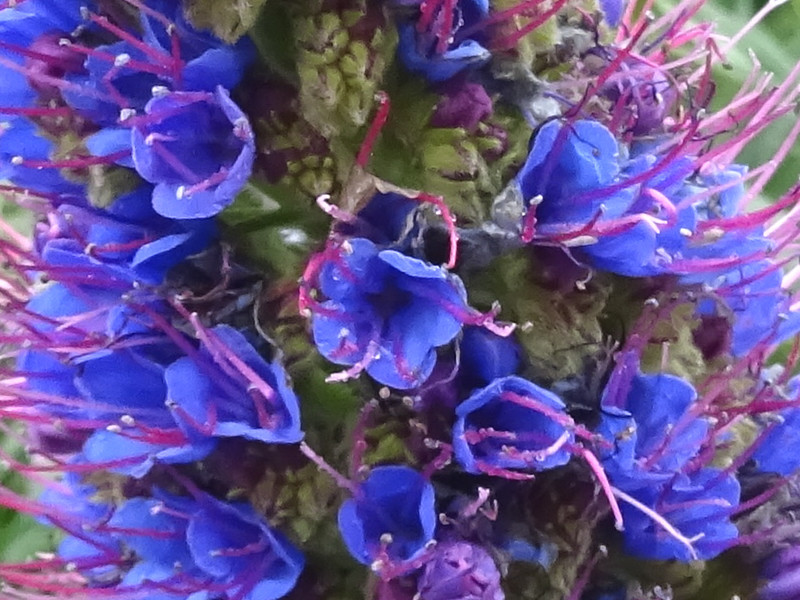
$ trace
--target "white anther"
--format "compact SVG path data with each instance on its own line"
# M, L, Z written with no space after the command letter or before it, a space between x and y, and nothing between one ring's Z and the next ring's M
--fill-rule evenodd
M11 163L14 165L21 165L24 163L24 159L22 156L16 155L11 158Z
M542 203L544 199L543 195L540 194L533 197L529 200L529 206L536 206Z
M124 122L129 119L133 117L137 114L137 110L130 108L123 108L120 112L119 117L119 121Z
M153 86L151 89L151 93L152 97L156 98L160 98L169 95L170 91L168 87L158 85L160 86Z
M119 68L125 66L130 62L131 58L130 54L125 53L121 53L115 57L114 62L114 66Z

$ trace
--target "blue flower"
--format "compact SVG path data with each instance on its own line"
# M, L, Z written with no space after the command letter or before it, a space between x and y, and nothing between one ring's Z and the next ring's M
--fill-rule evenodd
M252 43L246 37L234 45L227 45L209 33L196 30L187 22L180 4L169 0L149 1L148 5L155 13L139 12L140 33L127 32L129 37L113 43L94 47L85 60L83 72L70 76L69 81L75 85L65 90L64 96L69 105L101 126L114 127L122 109L143 110L150 97L152 87L164 87L172 91L214 91L218 85L230 90L238 84L255 55ZM171 24L168 32L165 22L167 18ZM172 46L177 40L177 55Z
M706 285L714 289L721 302L704 301L698 307L699 314L720 316L730 320L732 337L730 351L735 356L745 356L759 344L767 341L771 344L777 344L800 331L800 313L791 310L791 297L789 292L782 287L782 272L771 260L758 260L733 267L720 273L713 273L701 278Z
M791 408L779 412L781 422L766 426L768 430L752 457L761 471L777 473L783 476L792 475L800 466L800 455L793 451L786 450L796 448L800 442L800 408Z
M414 209L420 205L419 201L396 193L376 193L364 207L358 212L354 221L349 223L343 223L339 225L343 234L349 237L363 237L377 244L392 244L401 241L414 231L413 222Z
M398 23L400 38L398 48L399 56L407 68L413 72L422 74L430 81L437 82L449 79L468 68L479 66L490 58L490 53L478 39L463 36L459 33L479 24L489 13L489 0L458 0L452 4L452 10L448 11L447 6L440 2L411 2L410 4L420 5L420 14L414 20Z
M131 143L134 167L141 176L155 185L152 204L159 214L176 219L193 219L213 216L230 204L246 182L251 173L255 150L254 136L247 119L223 87L218 87L215 93L179 92L157 95L148 102L145 116L133 122Z
M455 456L464 469L471 473L484 473L516 478L525 478L527 473L549 469L566 464L571 458L570 446L574 443L574 433L570 430L571 418L565 413L565 405L555 394L519 377L511 376L495 380L489 385L476 391L456 409L457 420L453 429L453 444Z
M732 545L738 537L738 529L731 521L731 515L740 502L740 484L733 475L713 468L705 468L688 475L678 475L667 487L651 486L639 490L636 497L641 503L651 508L691 543L692 548L635 506L626 503L621 506L625 523L625 545L628 552L640 558L663 560L679 559L683 561L712 559Z
M771 417L772 422L767 421L763 435L756 443L757 445L752 457L760 471L771 472L784 476L788 476L795 472L800 466L800 453L786 450L799 447L800 441L800 407L793 406L797 401L800 390L800 378L794 377L786 384L786 393L792 400L787 402L787 407Z
M51 80L42 78L43 76L57 80L81 66L79 55L59 47L58 41L62 33L67 36L83 23L80 8L87 3L80 0L66 0L55 4L46 0L26 0L14 8L0 9L0 37L7 45L0 49L0 58L19 66L19 70L7 65L0 65L0 78L4 82L0 92L0 106L22 107L33 106L41 94L47 101L59 93ZM37 52L26 56L28 49Z
M223 502L205 495L191 516L186 532L186 542L194 562L200 570L217 580L230 585L229 597L240 596L247 600L275 600L284 596L293 589L304 566L304 556L281 533L273 529L247 504Z
M643 479L644 486L651 477L667 477L682 467L690 458L694 457L706 439L709 424L703 419L694 417L688 412L697 395L692 385L677 376L666 374L639 374L633 377L626 397L622 403L616 402L604 413L598 432L615 444L615 451L608 457L606 464L612 479L631 478L632 483L638 476ZM603 400L604 404L610 404L613 400L606 396Z
M474 387L484 386L499 378L514 374L520 365L522 350L512 337L502 337L479 327L471 326L464 329L461 341L461 361L459 369L459 373L466 382Z
M100 413L92 416L119 420L119 425L95 431L84 444L83 451L88 462L106 465L109 470L137 477L143 477L156 462L184 464L203 459L215 448L218 437L241 437L268 443L294 443L302 438L298 400L286 382L286 375L278 363L268 364L238 331L226 325L219 325L204 334L204 343L195 355L183 357L180 349L169 344L166 339L148 348L153 357L146 356L147 346L134 351L120 350L81 362L77 385L85 396L98 406L107 407L108 414ZM129 381L129 385L120 387L118 381ZM150 336L158 335L157 331L149 331Z
M339 511L338 518L339 529L346 546L355 559L368 565L378 560L389 561L394 564L406 563L419 556L434 538L437 519L433 486L418 472L408 467L399 466L382 466L372 469L369 476L358 488L355 497L344 502Z
M302 439L298 399L287 383L287 375L278 362L268 364L237 330L227 325L217 325L205 335L214 337L214 345L204 343L197 358L183 357L168 366L164 374L168 396L173 407L180 410L177 416L187 429L202 428L213 414L213 422L208 424L208 434L217 437L242 437L269 443L294 443ZM243 363L255 375L251 380L246 377L232 360ZM235 377L230 372L232 367L235 371Z
M209 587L224 590L222 598L242 598L248 600L277 600L293 589L304 566L304 557L283 535L272 529L249 505L223 502L198 491L193 498L177 497L157 490L152 498L141 497L129 499L115 511L106 528L111 537L121 542L135 553L136 563L117 587L121 593L145 581L153 582L156 590L162 582L161 594L170 587L188 590L181 594L176 593L162 596L166 598L199 598Z
M66 180L57 170L41 169L31 165L31 160L36 165L48 162L56 149L54 143L45 137L30 119L23 117L8 117L0 119L0 179L12 181L18 186L39 191L53 191L66 194L71 194L79 192L81 187Z
M656 274L664 270L664 256L675 248L660 248L675 240L659 236L658 224L666 223L663 206L641 193L638 185L618 185L628 176L638 174L653 166L651 157L644 155L628 166L624 164L617 140L600 122L581 120L570 124L553 121L545 124L535 135L529 155L517 178L524 199L529 205L528 221L535 224L535 235L577 247L599 268L626 275L639 276ZM676 176L669 174L648 183L650 187L661 188ZM682 175L691 171L690 166L678 163L673 167Z
M719 272L725 265L742 263L742 257L764 249L766 242L757 227L727 230L721 229L722 235L713 235L712 226L719 220L731 217L738 206L744 169L736 165L694 176L695 164L689 157L673 158L660 152L656 143L637 143L628 148L619 144L610 131L598 121L580 120L573 123L548 122L535 134L527 160L517 176L517 183L529 210L523 222L523 240L555 242L574 248L575 254L599 269L633 277L640 277L671 273L691 276L684 280L687 284L712 272ZM703 197L708 189L723 186L725 190Z
M599 450L607 475L621 495L625 542L627 551L641 558L691 560L712 558L730 546L739 534L730 519L739 502L739 483L732 474L710 468L698 468L690 465L706 442L709 426L706 420L690 414L697 393L689 383L673 375L636 373L630 381L624 399L615 396L625 388L609 385L603 398L604 408L602 420L595 432L611 444Z
M330 248L318 274L319 288L327 300L313 307L313 334L317 348L330 361L345 365L359 365L378 382L400 389L416 388L430 376L436 361L436 347L449 343L460 332L463 320L469 315L462 282L440 268L392 250L380 250L368 239L355 238Z

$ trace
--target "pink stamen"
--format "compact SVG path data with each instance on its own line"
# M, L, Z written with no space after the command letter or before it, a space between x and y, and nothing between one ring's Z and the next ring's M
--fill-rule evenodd
M443 0L424 0L420 5L420 15L416 27L418 32L423 32L429 29L435 17L437 9L441 6Z
M439 29L436 34L437 38L436 52L441 55L446 51L451 40L452 35L455 7L455 0L444 0L442 11L440 12L441 22Z
M444 267L450 269L454 268L457 262L458 254L458 233L456 227L455 220L443 198L422 192L419 194L418 199L423 202L427 202L432 204L438 208L445 223L448 229L449 247L449 252L448 261Z
M556 0L552 7L534 19L505 39L496 45L493 45L491 49L499 51L510 50L514 48L520 40L535 30L559 12L566 4L568 0Z
M533 14L533 11L547 0L523 0L518 4L510 8L494 12L479 22L471 26L462 28L456 33L456 42L459 42L473 34L481 31L493 25L509 21L515 17L522 15L524 16Z
M342 475L318 454L303 440L299 445L299 450L323 472L329 475L340 488L348 490L354 496L358 496L360 493L358 486L352 481Z
M374 145L388 119L391 105L389 95L383 91L379 91L376 95L378 103L378 108L375 117L370 125L356 157L356 164L362 168L366 168L368 162L373 150Z
M155 64L171 64L173 57L148 44L112 23L107 17L97 15L93 13L89 13L88 17L90 21L96 24L102 28L117 36L121 40L130 43L132 46L141 51L155 61Z
M614 495L614 490L600 462L594 454L585 448L578 448L577 452L587 463L598 481L608 501L615 519L615 528L619 531L624 531L623 515Z

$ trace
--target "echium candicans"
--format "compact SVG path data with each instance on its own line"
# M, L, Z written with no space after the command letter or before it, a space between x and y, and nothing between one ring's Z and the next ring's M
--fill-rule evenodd
M681 0L661 17L650 13L655 3L614 0L272 0L239 4L203 0L17 1L0 5L0 187L34 222L29 236L1 220L0 459L20 476L0 491L0 504L64 532L56 545L0 567L5 594L18 600L83 597L170 600L451 600L759 597L774 600L798 596L797 457L785 451L800 439L797 367L800 356L797 247L799 186L769 204L761 202L768 182L800 134L795 122L764 165L746 165L740 150L796 108L800 65L776 86L755 67L727 106L715 110L713 69L731 48L707 23L694 23L702 0ZM37 496L15 486L25 478L42 490Z

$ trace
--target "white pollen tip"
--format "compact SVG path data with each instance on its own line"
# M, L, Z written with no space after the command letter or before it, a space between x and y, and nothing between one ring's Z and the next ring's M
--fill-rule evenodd
M151 89L151 94L153 98L158 98L166 96L170 93L170 89L165 86L153 86Z

